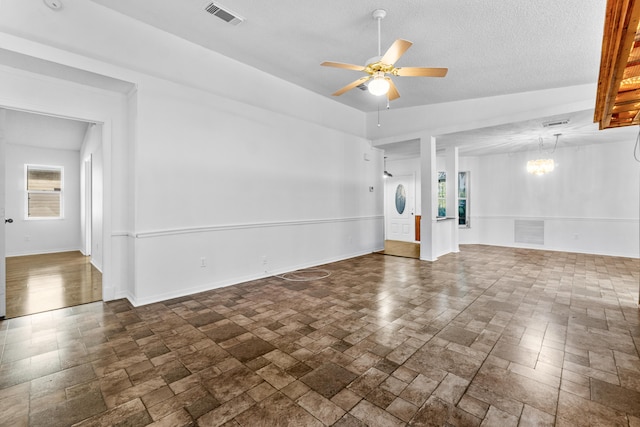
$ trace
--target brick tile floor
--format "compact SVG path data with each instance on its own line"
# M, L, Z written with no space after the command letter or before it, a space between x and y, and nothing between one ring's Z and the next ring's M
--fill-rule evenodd
M465 245L458 254L445 255L435 263L373 254L323 266L333 274L325 279L308 282L290 282L273 277L136 308L124 300L93 303L0 322L0 425L61 426L149 425L166 426L317 426L412 426L607 425L640 426L640 311L638 305L640 260L634 259L470 245Z

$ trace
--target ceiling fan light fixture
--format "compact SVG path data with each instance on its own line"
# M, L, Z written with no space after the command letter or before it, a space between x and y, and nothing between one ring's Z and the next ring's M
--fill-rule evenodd
M368 84L368 89L371 94L377 96L381 96L387 94L390 87L389 81L384 77L384 73L380 72L376 72L373 77Z

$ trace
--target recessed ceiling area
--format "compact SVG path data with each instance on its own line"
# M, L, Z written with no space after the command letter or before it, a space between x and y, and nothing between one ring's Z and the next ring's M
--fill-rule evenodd
M259 0L223 0L221 4L247 19L239 25L231 25L205 11L209 0L138 0L134 1L92 0L97 3L327 97L340 88L362 76L358 71L333 69L319 66L324 61L331 61L362 64L377 53L377 23L371 16L373 9L385 9L388 13L382 21L381 47L383 52L398 38L409 40L414 44L398 62L397 66L446 67L450 70L445 78L393 78L401 97L391 103L391 109L592 83L597 81L606 1L558 0L486 2L419 0L379 0L375 2L332 0L317 2L286 0L271 2ZM332 99L365 112L376 111L379 99L364 91L353 90ZM50 13L64 13L74 6L70 0L63 11Z
M539 138L543 138L544 147L552 147L555 142L555 134L562 134L559 138L558 147L574 147L627 140L634 141L639 131L635 128L617 128L599 132L597 123L593 123L593 110L586 110L577 112L496 126L476 129L436 136L437 151L442 154L447 147L458 146L460 156L479 156L538 150ZM419 140L412 140L375 146L385 150L385 155L389 161L420 157L420 145ZM554 126L544 127L545 123L554 123L568 121Z
M392 110L449 102L581 85L594 84L594 99L599 67L606 0L587 2L576 0L563 1L543 0L532 2L521 0L506 2L498 7L488 2L417 0L394 1L380 0L375 3L329 0L320 3L283 0L276 3L253 0L223 0L220 4L245 19L237 25L232 25L206 11L210 0L92 0L88 3L78 0L63 0L65 7L56 11L50 10L40 1L42 12L58 17L82 12L87 5L100 15L115 15L123 21L136 20L156 28L244 63L362 112L372 113L387 103L368 92L354 89L338 97L330 96L339 88L361 76L361 71L321 67L323 60L361 64L377 54L377 23L371 14L374 9L386 9L386 16L381 22L381 48L384 52L399 37L414 43L399 60L397 66L446 67L448 72L445 78L393 77L401 97L390 104ZM459 145L461 155L483 155L536 148L539 136L546 139L553 136L540 134L538 120L438 136L438 146ZM592 125L593 115L571 112L575 115L566 129L560 129L562 143L596 143L618 137L616 132L600 132ZM0 50L0 61L9 65L34 70L44 64L32 64L28 58L14 58L10 52ZM387 148L390 156L395 149L407 157L413 149L410 141ZM115 84L118 92L125 92L133 87L131 83L114 81L103 84ZM167 62L172 60L171 50L160 50ZM64 77L68 70L59 70L60 79Z

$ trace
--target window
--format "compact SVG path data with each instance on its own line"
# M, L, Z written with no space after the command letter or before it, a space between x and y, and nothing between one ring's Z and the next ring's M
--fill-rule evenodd
M438 172L438 212L437 217L446 217L446 172Z
M26 173L26 219L58 219L63 217L62 200L63 178L63 167L46 166L25 165Z
M458 177L458 206L459 226L462 228L470 228L469 215L469 205L468 201L469 193L469 172L459 172Z

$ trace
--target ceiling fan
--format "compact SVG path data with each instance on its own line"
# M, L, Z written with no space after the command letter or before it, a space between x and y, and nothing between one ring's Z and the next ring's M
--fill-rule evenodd
M393 100L400 97L399 93L390 76L431 77L443 77L447 74L448 68L402 67L397 68L394 65L397 61L408 49L413 43L402 39L397 39L385 53L381 56L381 38L380 33L381 21L386 15L386 10L378 9L372 12L372 17L378 21L378 56L371 58L367 61L367 65L363 66L343 63L326 61L321 64L323 66L333 67L366 72L368 75L357 80L345 86L331 95L338 96L356 87L369 81L367 86L370 93L377 96L387 95L388 100Z

